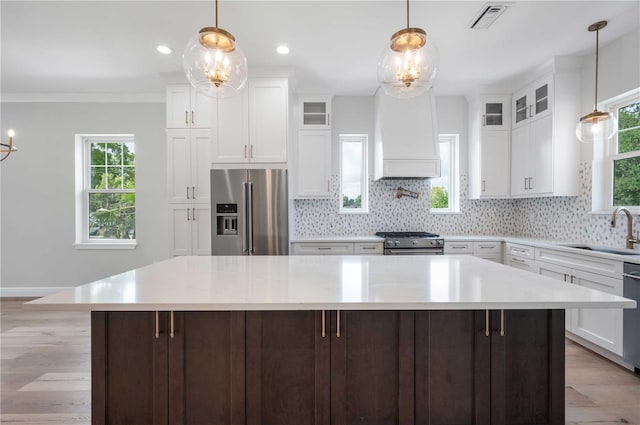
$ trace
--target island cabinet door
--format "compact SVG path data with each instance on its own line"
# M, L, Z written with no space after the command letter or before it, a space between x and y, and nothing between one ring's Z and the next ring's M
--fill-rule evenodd
M416 424L441 425L447 424L472 425L490 424L490 390L490 347L491 338L485 333L485 311L421 311L416 313L415 343L416 347L415 371L416 381Z
M168 329L168 317L166 313L159 313L157 322L155 312L91 312L92 373L92 425L125 424L148 424L159 425L168 423L168 373L168 358L166 334ZM159 334L156 339L156 328Z
M199 425L206 424L227 425L245 423L245 352L245 312L225 312L193 311L169 313L169 336L168 340L169 352L169 424L174 425Z
M305 424L328 425L330 420L329 380L330 376L330 338L327 315L319 311L263 311L261 312L246 312L246 425L298 425Z
M515 310L503 312L491 311L491 423L495 425L544 424L564 425L564 373L564 310Z
M331 321L331 425L347 425L366 424L370 425L415 424L414 404L414 324L415 314L411 311L328 311Z

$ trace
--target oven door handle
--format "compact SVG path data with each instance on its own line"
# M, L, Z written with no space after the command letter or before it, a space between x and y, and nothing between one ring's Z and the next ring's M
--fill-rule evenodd
M423 249L409 248L407 249L385 249L384 252L385 255L442 255L444 250L440 248L436 249Z

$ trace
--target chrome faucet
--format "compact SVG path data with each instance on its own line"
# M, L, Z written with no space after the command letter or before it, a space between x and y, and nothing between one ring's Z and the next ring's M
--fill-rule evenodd
M618 207L612 212L611 223L612 228L616 226L616 219L619 212L624 212L627 217L627 232L626 249L634 249L634 244L640 244L640 235L637 236L635 240L633 237L632 230L632 215L629 209L624 207Z

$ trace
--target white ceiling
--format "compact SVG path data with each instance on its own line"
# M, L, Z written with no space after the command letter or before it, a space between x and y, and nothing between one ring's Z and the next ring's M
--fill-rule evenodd
M0 5L1 21L1 81L3 94L30 93L100 93L161 94L168 79L182 73L181 53L188 39L202 27L214 24L214 1L2 1ZM434 89L438 95L460 95L481 84L517 74L545 62L555 55L593 54L596 38L586 30L588 25L602 19L609 20L609 26L600 33L601 47L640 26L640 1L533 1L511 2L506 12L487 30L469 30L468 26L485 1L427 1L411 0L411 25L424 28L439 50L441 67ZM249 69L261 67L292 67L297 77L299 90L356 95L372 95L377 87L376 65L383 48L391 34L405 26L405 4L404 0L382 1L253 1L219 0L219 26L234 34L248 59ZM166 44L175 50L171 56L160 55L154 50L157 43ZM287 57L276 54L275 49L279 43L287 43L292 51Z

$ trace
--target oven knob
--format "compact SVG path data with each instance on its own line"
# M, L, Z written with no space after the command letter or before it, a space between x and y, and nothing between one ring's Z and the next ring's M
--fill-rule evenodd
M395 242L395 246L399 246L400 245L400 241L396 240Z
M386 245L391 245L389 246L393 245L393 242L389 240L385 242L388 244Z
M418 240L413 240L412 243L414 246L417 245L418 245Z
M433 240L429 242L432 247L436 242L437 241L433 241Z

